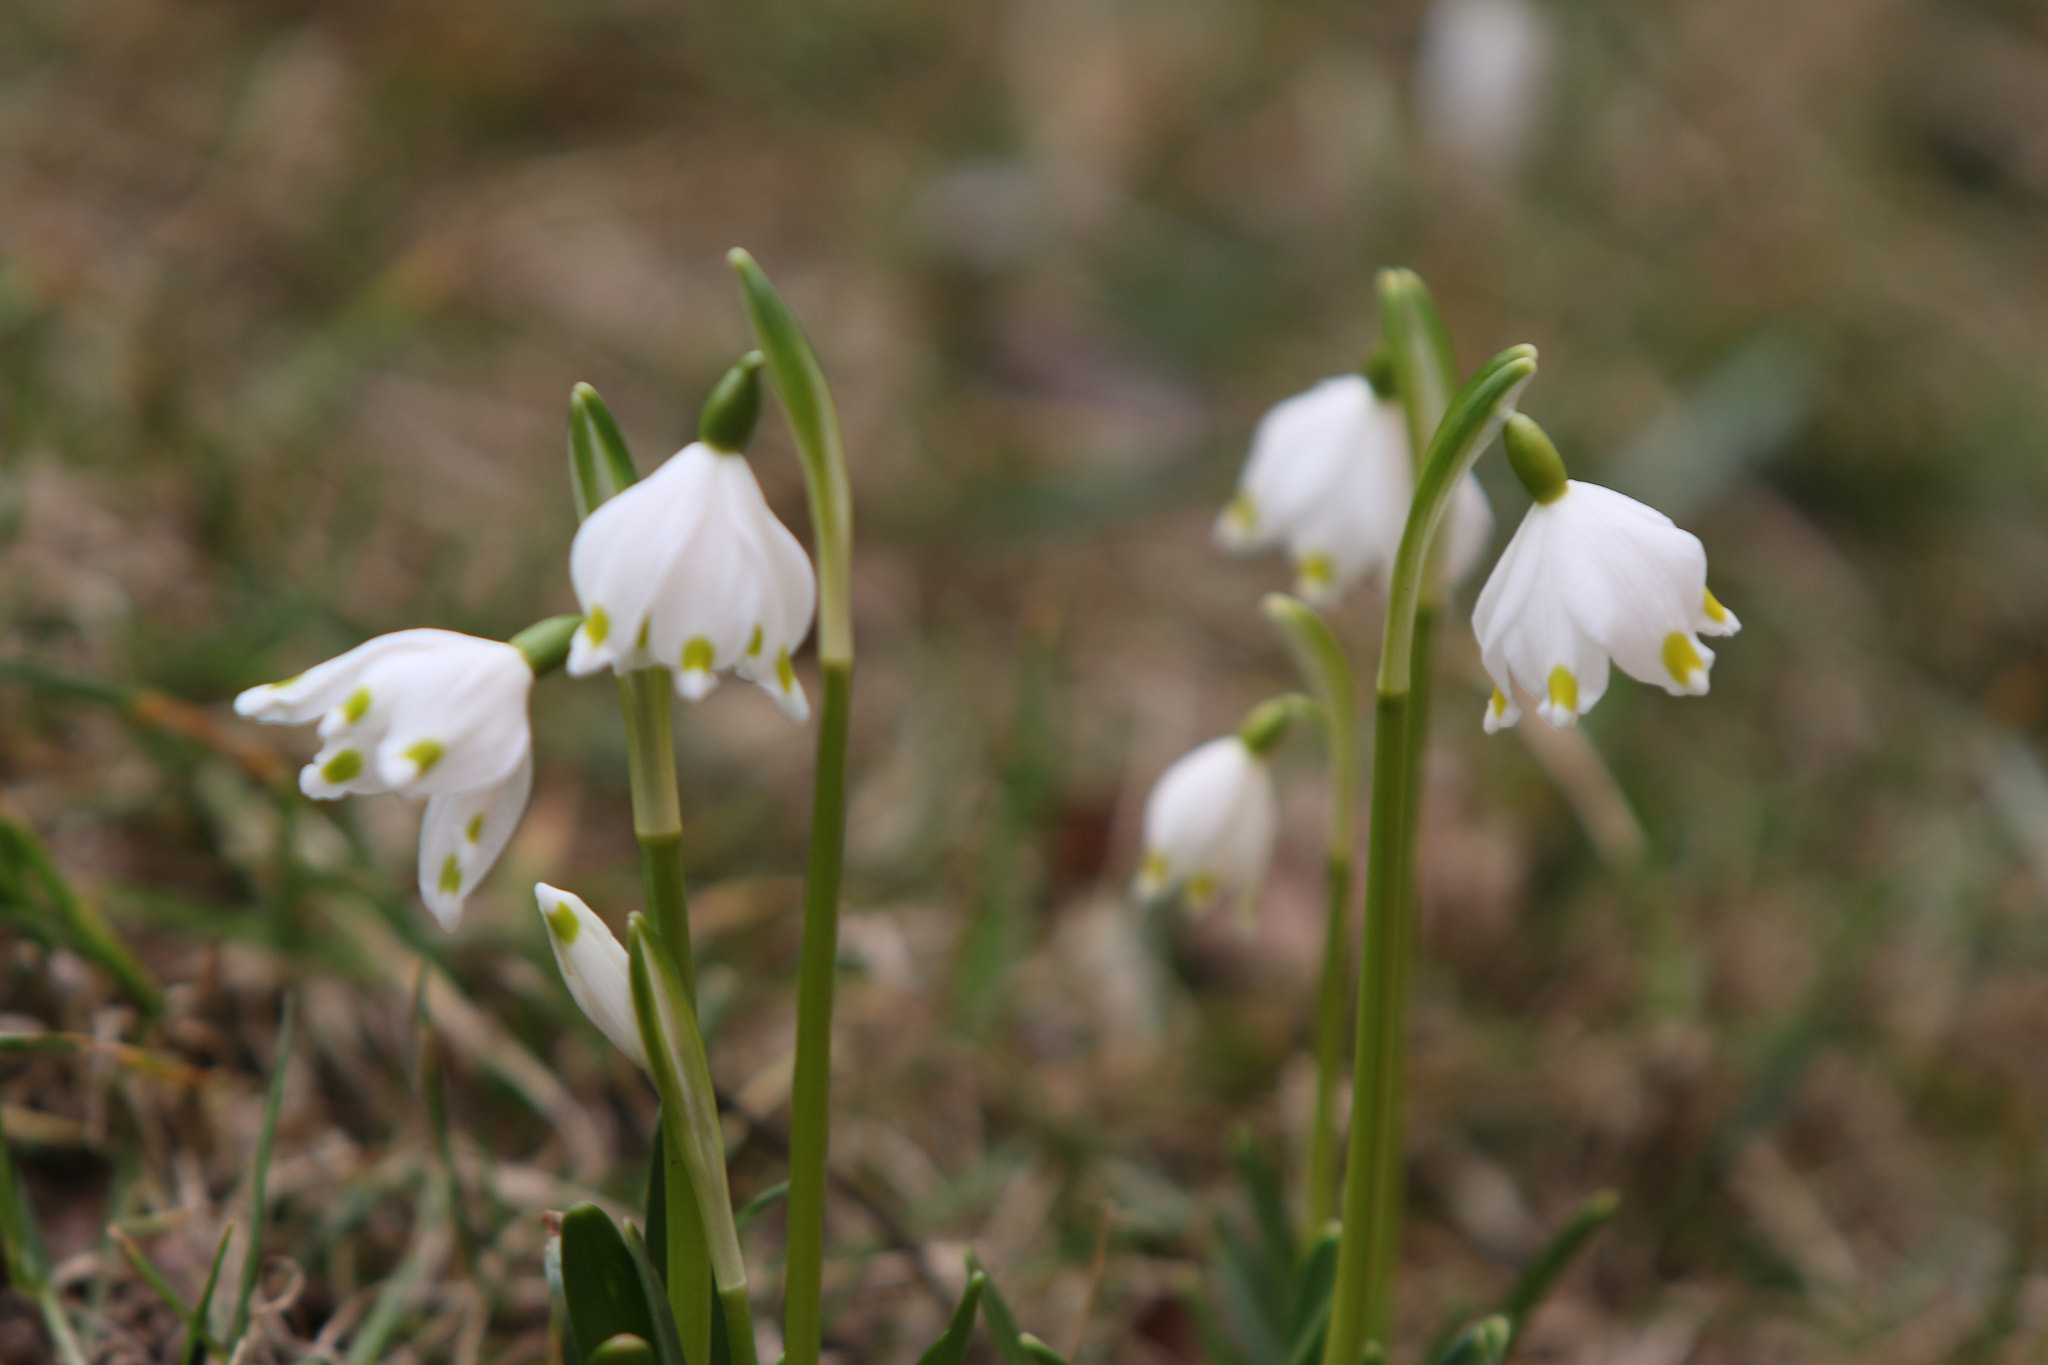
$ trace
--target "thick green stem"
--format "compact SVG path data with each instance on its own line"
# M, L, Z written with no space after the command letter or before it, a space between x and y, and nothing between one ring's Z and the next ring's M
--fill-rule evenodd
M1365 903L1365 935L1353 1070L1353 1104L1341 1240L1323 1365L1359 1365L1370 1332L1384 1336L1389 1327L1398 1217L1402 1086L1409 965L1412 958L1410 856L1422 751L1418 682L1426 680L1433 612L1422 601L1435 539L1458 481L1498 433L1536 369L1533 348L1515 347L1490 361L1460 392L1430 443L1391 578L1378 688Z
M636 837L640 847L645 900L650 920L674 959L685 986L694 1000L695 978L681 850L682 825L674 755L669 672L663 668L650 668L622 676L618 681L628 740L628 767Z
M821 1349L823 1231L830 1099L831 1027L836 970L839 896L845 825L845 763L850 714L851 666L826 663L822 670L822 700L798 993L798 1025L793 1086L785 1314L786 1358L790 1365L814 1365Z

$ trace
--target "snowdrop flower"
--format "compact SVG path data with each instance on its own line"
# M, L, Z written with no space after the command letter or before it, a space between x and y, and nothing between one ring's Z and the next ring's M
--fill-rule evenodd
M639 1028L631 991L629 955L606 925L577 895L543 884L535 884L535 894L558 966L575 1002L599 1029L644 1072L649 1062Z
M1610 661L1630 676L1676 695L1705 695L1715 654L1698 637L1735 634L1740 624L1706 587L1706 558L1700 541L1648 506L1606 488L1568 479L1554 447L1534 422L1519 414L1508 421L1503 437L1511 464L1536 500L1480 593L1473 619L1485 668L1496 686L1483 717L1487 733L1517 723L1522 713L1514 698L1517 684L1539 698L1537 711L1552 727L1570 726L1600 699L1607 687Z
M1193 906L1206 909L1227 893L1240 917L1249 914L1264 880L1277 830L1276 798L1266 758L1239 734L1209 740L1178 760L1161 775L1148 798L1144 822L1144 851L1135 891L1143 900L1178 891Z
M1425 15L1416 78L1421 132L1433 151L1482 183L1499 183L1520 162L1539 123L1548 83L1552 34L1543 12L1528 0L1435 0Z
M454 928L466 897L501 854L526 807L533 777L527 701L535 673L521 650L513 645L443 630L413 629L377 637L292 679L248 689L234 701L237 713L263 722L296 724L318 720L322 748L301 773L301 790L315 799L394 792L428 798L418 854L421 896L445 928Z
M1258 424L1236 494L1215 523L1216 539L1224 549L1248 553L1285 545L1297 570L1297 592L1312 603L1328 604L1364 577L1388 573L1398 549L1413 492L1413 468L1404 412L1398 401L1378 396L1363 374L1329 378L1271 408ZM1491 514L1477 481L1468 477L1459 487L1447 530L1446 565L1454 580L1469 570L1491 530Z
M620 674L657 665L673 671L677 692L690 701L702 700L717 684L717 673L729 669L766 690L790 719L802 723L809 715L807 699L795 676L790 657L809 631L818 591L811 563L796 538L771 512L741 450L758 411L758 358L751 357L734 371L732 395L714 395L700 438L651 474L602 503L583 521L572 546L571 574L586 620L572 642L567 671L581 677L608 667Z

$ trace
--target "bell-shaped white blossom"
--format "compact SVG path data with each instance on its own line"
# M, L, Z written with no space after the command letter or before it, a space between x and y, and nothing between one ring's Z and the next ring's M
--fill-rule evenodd
M808 702L791 665L791 655L808 633L816 601L816 578L801 545L770 511L745 457L698 442L688 446L652 474L609 499L587 517L572 543L571 574L586 620L572 641L567 670L578 677L609 667L620 674L657 665L672 670L678 694L694 702L711 692L718 672L729 669L765 689L792 720L808 718Z
M578 896L544 884L535 884L535 894L557 964L574 1000L598 1028L637 1065L646 1071L648 1060L632 998L629 955L608 927Z
M1528 0L1434 0L1425 13L1416 76L1419 130L1430 152L1477 183L1497 185L1505 181L1531 147L1545 109L1552 43L1551 26L1542 8Z
M1483 721L1489 734L1517 722L1522 712L1514 696L1517 684L1538 699L1537 712L1555 728L1571 725L1600 699L1607 687L1610 661L1633 679L1662 686L1673 695L1706 694L1714 653L1698 637L1734 634L1740 624L1706 587L1706 556L1700 541L1661 513L1611 489L1570 479L1551 501L1534 503L1480 593L1473 619L1486 670L1495 684Z
M438 629L415 629L379 636L288 681L250 688L235 699L237 713L260 721L292 724L318 721L323 746L299 776L303 792L317 799L392 792L427 798L418 866L421 897L445 927L454 928L467 896L501 854L524 812L531 789L532 768L528 700L534 674L524 655L513 645Z
M1216 539L1227 550L1246 553L1285 546L1296 569L1298 593L1312 603L1327 604L1368 575L1384 577L1391 569L1407 519L1415 480L1404 412L1399 402L1376 395L1368 379L1355 374L1329 378L1271 408L1258 424L1236 494L1216 521ZM1454 581L1470 570L1491 531L1491 513L1478 482L1468 476L1456 492L1446 530L1445 564Z
M1268 762L1234 734L1203 743L1167 768L1151 791L1145 811L1143 856L1135 890L1144 899L1178 891L1191 905L1206 909L1227 894L1240 916L1249 914L1263 883L1277 834L1277 804Z

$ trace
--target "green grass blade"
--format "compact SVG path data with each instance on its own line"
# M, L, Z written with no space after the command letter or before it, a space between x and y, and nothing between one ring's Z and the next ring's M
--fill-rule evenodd
M581 1365L583 1357L568 1309L562 1258L562 1232L560 1215L550 1214L546 1217L543 1263L544 1274L549 1288L550 1308L551 1365Z
M1521 1274L1500 1310L1510 1325L1511 1337L1518 1337L1528 1319L1589 1240L1614 1216L1619 1204L1619 1195L1612 1191L1602 1191L1589 1198Z
M1460 1333L1448 1349L1436 1359L1435 1365L1499 1365L1504 1359L1511 1342L1512 1330L1506 1317L1494 1315L1473 1324Z
M970 1250L967 1254L967 1262L971 1273L981 1273L985 1280L981 1309L1004 1365L1040 1365L1024 1345L1023 1336L1009 1307L975 1253Z
M245 1260L241 1271L232 1323L226 1344L230 1353L237 1348L246 1332L250 1321L250 1305L261 1271L262 1229L267 1217L267 1179L282 1102L296 1015L296 998L287 994L283 1002L278 1038L267 1099L252 1172L250 1232Z
M768 1187L757 1194L738 1210L735 1216L736 1229L743 1231L756 1219L770 1208L787 1197L790 1182L784 1180Z
M79 895L60 871L40 837L29 826L11 815L0 811L0 912L40 941L61 943L101 969L152 1018L162 1011L162 990L152 975L115 934L94 905Z
M1041 1339L1029 1333L1022 1333L1019 1338L1019 1344L1026 1357L1037 1365L1069 1365L1066 1359Z
M944 1335L920 1356L917 1365L964 1365L973 1329L987 1280L985 1272L974 1271L969 1278Z
M207 1351L216 1349L209 1323L213 1301L219 1282L226 1255L236 1227L230 1222L225 1228L212 1258L207 1277L193 1306L188 1323L188 1342L184 1359L186 1365L200 1365Z
M1295 1353L1304 1336L1313 1332L1319 1335L1318 1320L1326 1328L1334 1283L1340 1235L1339 1228L1333 1223L1327 1227L1312 1245L1296 1277L1294 1298L1289 1317L1290 1358Z
M661 1365L687 1365L674 1317L663 1291L665 1281L652 1258L650 1245L629 1221L624 1227L623 1240L640 1278L643 1297L651 1312L655 1330L650 1344Z

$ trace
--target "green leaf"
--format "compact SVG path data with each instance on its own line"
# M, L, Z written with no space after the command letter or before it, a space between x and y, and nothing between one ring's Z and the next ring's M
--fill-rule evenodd
M550 1358L557 1365L579 1365L583 1358L568 1310L563 1272L560 1217L549 1217L544 1241L543 1266L550 1297L550 1331L554 1353Z
M655 1333L651 1342L661 1365L687 1365L674 1315L664 1293L664 1280L651 1256L651 1248L638 1229L629 1220L625 1225L623 1238L639 1276L643 1297L650 1309L654 1321ZM712 1353L716 1365L716 1349Z
M63 945L103 970L152 1017L162 1012L162 991L154 978L113 931L93 904L80 896L65 878L36 831L13 815L0 811L0 913L38 941Z
M213 1301L220 1278L225 1256L235 1230L234 1224L230 1223L224 1229L199 1296L193 1305L188 1324L188 1342L184 1358L185 1365L200 1365L212 1344L209 1320Z
M1467 1327L1437 1359L1434 1365L1499 1365L1504 1359L1511 1341L1512 1330L1507 1319L1499 1315L1493 1315Z
M743 1231L764 1212L787 1197L790 1182L783 1180L761 1191L740 1208L735 1216L735 1223L738 1230Z
M977 1314L987 1281L985 1272L977 1270L971 1273L945 1333L919 1358L918 1365L964 1365Z
M1528 1319L1593 1235L1613 1217L1619 1206L1619 1195L1613 1191L1602 1191L1589 1198L1521 1274L1502 1307L1501 1312L1511 1326L1511 1336L1519 1336Z
M1338 1225L1331 1223L1319 1236L1311 1248L1296 1277L1295 1295L1289 1318L1290 1357L1297 1353L1301 1341L1310 1334L1319 1334L1318 1322L1327 1327L1341 1235Z
M620 1333L604 1341L587 1358L588 1365L656 1365L657 1357L649 1343L642 1338L628 1333Z
M974 1252L970 1249L966 1255L970 1272L982 1273L985 1281L981 1310L1005 1365L1040 1365L1023 1344L1022 1335L1006 1302Z
M1069 1365L1064 1357L1040 1339L1029 1333L1022 1333L1019 1338L1019 1344L1027 1358L1039 1365Z
M658 1109L650 1152L650 1165L644 1214L647 1247L659 1282L665 1285L667 1281L667 1197L665 1171L665 1152L664 1117Z
M569 427L569 456L573 490L579 522L610 497L637 481L638 476L624 437L608 408L595 389L587 383L577 383L572 391Z
M743 452L750 442L759 418L762 400L760 374L765 359L760 351L749 351L722 377L705 403L699 426L700 439L715 450L734 453Z
M296 1014L295 996L285 995L268 1094L252 1170L249 1242L241 1272L231 1328L225 1345L230 1353L237 1349L250 1324L250 1305L262 1267L262 1230L267 1217L267 1177L281 1110Z
M650 1341L656 1337L655 1318L649 1306L641 1273L618 1229L604 1210L585 1202L569 1209L562 1218L561 1257L564 1292L575 1337L578 1342L605 1343L622 1332ZM593 1350L586 1361L596 1358Z
M1447 330L1422 279L1409 269L1382 269L1377 280L1382 326L1408 425L1414 460L1419 469L1430 438L1443 418L1452 393L1457 388L1457 370Z

